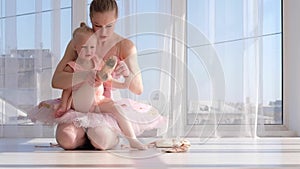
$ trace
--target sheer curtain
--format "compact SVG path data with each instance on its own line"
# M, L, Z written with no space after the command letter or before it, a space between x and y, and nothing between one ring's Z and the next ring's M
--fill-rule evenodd
M262 47L263 23L263 0L256 0L254 1L244 1L244 37L254 37L244 41L244 83L244 87L245 119L245 128L241 128L241 135L251 136L256 137L263 131L264 127L264 117L262 109L263 83L262 79L263 67L262 61L263 61Z
M123 10L118 21L117 32L126 37L134 41L138 50L138 57L144 83L144 93L140 96L133 96L128 93L122 91L122 97L132 97L136 100L148 103L157 108L161 114L169 119L169 123L164 126L162 130L158 131L158 135L164 137L184 135L184 122L185 98L185 80L184 76L185 68L184 41L185 35L184 10L177 10L180 9L186 9L184 8L178 8L178 5L185 5L185 2L181 4L176 4L172 1L161 1L157 0L145 2L140 2L136 0L132 0L121 3L120 1L119 6ZM177 16L173 15L174 11L178 12Z
M129 96L135 99L149 103L158 108L160 112L169 119L167 130L160 134L166 137L178 137L191 136L207 137L240 136L257 137L264 129L264 123L265 117L262 110L263 85L262 80L262 52L263 0L246 1L248 0L239 1L240 23L234 25L240 28L238 42L241 47L237 62L230 62L220 55L221 47L230 54L230 45L224 45L228 39L220 39L220 32L225 37L229 34L235 35L235 32L221 32L222 24L219 10L224 11L224 17L229 13L231 8L220 5L220 1L211 0L197 1L203 6L198 6L205 14L203 18L199 17L197 22L202 22L206 25L204 31L187 20L187 15L189 8L187 8L188 1L157 1L141 2L134 0L119 2L120 8L123 9L117 32L131 39L136 43L139 54L139 60L146 90L141 96L133 96L128 93L122 93L122 97ZM202 101L204 92L210 93L208 97L203 101L207 103L208 109L205 114L198 114L191 116L193 104L192 98L197 101ZM190 58L192 52L199 61L194 71ZM237 76L228 74L237 72L227 72L228 66L240 72ZM208 80L209 87L202 86L199 82L201 78ZM233 102L231 97L232 93L237 93L238 101ZM200 70L201 68L207 78L203 78ZM239 82L232 86L230 80ZM197 104L195 109L200 110L201 106ZM225 121L232 121L229 126ZM232 19L227 22L236 22ZM203 121L200 125L196 122Z
M265 117L262 110L263 104L263 32L263 0L255 0L251 1L243 0L233 4L228 1L205 0L196 2L189 1L189 4L199 6L200 10L195 7L193 11L188 18L191 24L187 27L191 29L195 26L209 41L204 43L195 36L195 32L188 30L188 42L193 45L188 46L188 61L193 62L200 60L198 68L193 68L194 63L189 63L196 82L200 100L208 101L209 109L208 111L198 109L198 113L200 124L195 128L201 129L199 135L203 137L212 136L220 137L225 136L252 137L256 137L264 131L264 123ZM205 62L206 56L212 58L209 54L209 46L217 53L217 57L215 61ZM189 89L189 100L195 100L194 92ZM204 88L210 91L207 98L204 96L206 91L201 90ZM219 66L220 71L216 75L210 72L216 72ZM210 133L204 133L205 128L210 130ZM208 72L201 74L200 67L204 67L202 72ZM206 77L197 77L197 73ZM209 71L210 64L214 67ZM205 87L207 83L211 87ZM206 83L202 81L211 81ZM215 78L219 79L214 82ZM200 14L194 13L198 11ZM218 96L214 96L216 92ZM214 106L213 102L217 102ZM224 91L224 96L221 95ZM205 126L200 128L200 125ZM220 62L220 65L216 63Z
M186 16L186 1L149 1L147 5L140 6L138 1L130 1L122 5L126 15L118 20L117 32L133 40L137 46L139 59L145 87L144 93L140 96L132 96L135 100L144 101L150 104L158 109L160 113L168 118L169 122L162 131L158 131L158 135L164 137L184 137L189 135L194 130L192 126L187 125L188 114L187 77L190 73L186 54L187 48L193 43L210 44L205 47L194 51L199 54L205 53L206 55L201 59L211 76L212 85L214 89L211 104L214 108L208 116L209 119L213 120L213 127L209 125L203 127L202 132L209 133L214 135L218 121L216 115L217 111L221 111L224 100L224 79L221 65L213 45L209 41L206 36L193 27L187 25ZM194 37L187 41L187 32ZM122 93L122 97L128 97L129 93ZM193 134L199 135L197 131ZM150 8L145 7L150 5Z
M263 65L262 56L263 0L257 0L250 1L244 0L238 1L237 5L233 5L227 1L208 0L194 1L199 3L191 15L195 15L196 22L201 22L200 27L189 20L187 15L191 7L187 7L190 1L161 1L157 0L147 1L131 0L127 1L117 1L120 9L120 14L116 29L117 33L132 40L137 45L139 63L141 68L144 84L144 92L140 97L121 90L121 97L127 97L153 105L159 110L161 114L167 117L169 121L164 131L159 131L158 135L165 137L174 137L195 136L203 138L229 136L242 136L255 137L264 130L264 123L265 117L262 110L263 85L262 81ZM228 23L236 28L222 29ZM205 113L192 114L194 109ZM198 103L203 101L207 105L203 106ZM232 39L238 43L231 43ZM191 59L193 54L196 59ZM194 99L197 103L194 107ZM198 18L199 13L203 14ZM208 97L203 96L208 93Z

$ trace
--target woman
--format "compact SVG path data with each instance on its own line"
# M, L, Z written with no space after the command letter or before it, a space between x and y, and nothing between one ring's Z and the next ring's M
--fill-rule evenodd
M124 76L127 85L122 85L114 80L110 83L105 84L105 97L110 98L111 87L120 88L127 88L132 92L136 94L141 94L143 90L142 80L137 60L137 53L135 45L129 40L123 38L115 33L114 32L115 23L118 16L118 8L115 0L93 0L90 6L90 18L92 25L92 27L98 38L97 54L100 59L114 55L118 57L120 61L116 67L115 72L115 76ZM118 135L107 127L101 127L89 128L86 132L84 128L78 128L72 123L65 123L57 125L56 135L56 139L60 146L65 149L75 149L85 145L90 142L95 148L104 150L114 147L118 142ZM97 86L102 82L99 78L94 76L94 72L82 72L79 74L75 74L73 78L73 73L64 72L64 69L68 62L75 60L76 54L74 47L73 40L71 40L68 45L62 59L59 63L54 73L52 81L52 87L60 89L66 89L71 87L84 81L88 81L92 84ZM116 109L112 100L108 100L107 102L103 102L99 106L102 112L111 112Z

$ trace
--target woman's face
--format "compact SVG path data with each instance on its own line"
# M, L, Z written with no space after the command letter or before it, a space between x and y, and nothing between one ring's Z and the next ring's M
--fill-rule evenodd
M115 11L110 11L102 13L99 12L95 12L91 18L92 25L93 29L97 35L100 41L105 41L114 33L114 29L115 23L117 19L115 15Z

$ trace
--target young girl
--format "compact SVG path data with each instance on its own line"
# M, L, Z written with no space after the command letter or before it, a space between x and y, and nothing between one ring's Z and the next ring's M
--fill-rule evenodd
M71 88L64 89L60 100L50 100L41 102L38 107L34 108L29 117L34 121L38 120L47 123L69 124L72 123L79 127L83 127L87 129L87 135L91 142L96 148L105 149L98 144L99 138L96 128L104 125L107 126L116 133L124 135L128 140L131 147L142 150L148 148L136 138L136 134L139 134L146 129L152 129L164 120L153 107L127 99L122 99L114 102L110 99L103 96L104 90L103 83L100 83L96 86L88 80L77 82L76 75L85 72L92 72L92 76L98 77L102 81L112 81L111 74L117 63L117 58L113 56L108 57L108 59L104 58L104 62L100 62L95 53L97 44L97 41L91 28L87 27L85 24L81 24L80 28L76 29L73 34L73 39L74 47L78 55L76 61L69 61L66 65L64 69L65 72L73 73L73 87ZM126 86L128 81L125 81L124 83L113 80L113 85ZM113 104L107 112L105 105ZM71 148L63 147L66 149L73 149Z
M94 74L100 78L104 82L110 79L111 74L116 65L117 61L116 57L112 57L107 60L103 66L103 62L99 62L99 60L95 53L96 52L97 40L92 29L85 25L85 23L81 23L80 27L73 32L74 46L78 56L76 62L70 61L64 69L64 71L72 73L76 71L94 71ZM94 82L89 83L87 82L80 82L82 83L75 85L80 89L74 90L75 87L62 90L61 103L58 107L55 113L56 118L60 117L70 109L71 107L77 111L84 112L93 112L95 108L96 101L100 99L104 99L103 95L103 85L96 87L92 86ZM73 89L73 97L71 97L72 93L72 89ZM73 103L73 98L75 99Z

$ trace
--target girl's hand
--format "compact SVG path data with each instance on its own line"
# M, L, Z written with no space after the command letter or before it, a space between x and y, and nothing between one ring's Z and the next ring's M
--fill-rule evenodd
M89 71L86 78L86 82L91 86L96 87L98 87L103 84L103 83L100 78L96 75L96 71L92 70L93 71Z
M102 83L102 82L96 75L96 71L94 70L89 70L91 71L87 71L75 72L74 75L74 80L73 78L74 82L76 81L76 78L80 83L77 84L79 85L73 85L73 90L77 90L83 83L88 83L90 86L95 87L99 87ZM77 83L73 83L75 84Z
M127 65L124 61L120 61L120 63L119 61L114 71L115 73L115 77L118 78L121 76L128 77L130 73L130 71Z
M99 77L100 76L95 75L94 82L94 87L98 87L103 84L103 83Z

